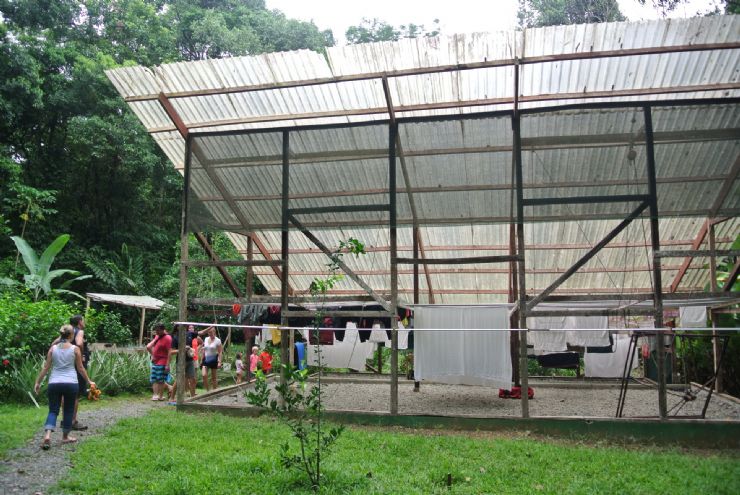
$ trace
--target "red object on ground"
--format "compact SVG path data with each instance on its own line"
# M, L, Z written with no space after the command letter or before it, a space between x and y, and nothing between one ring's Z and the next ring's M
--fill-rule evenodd
M499 389L499 398L521 399L521 387L512 387L512 389L510 390L503 389ZM528 387L528 396L529 400L534 398L534 390L530 387Z

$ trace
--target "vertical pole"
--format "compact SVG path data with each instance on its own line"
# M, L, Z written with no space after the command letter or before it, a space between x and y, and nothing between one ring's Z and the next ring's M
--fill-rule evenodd
M721 372L718 368L720 364L720 352L721 354L718 331L716 331L715 315L710 309L710 316L712 323L712 327L715 328L712 333L713 361L716 374L715 387L715 392L722 392L723 388ZM716 256L713 254L710 257L710 282L711 292L717 292ZM714 219L709 219L708 235L709 245L709 250L713 253L716 249L716 243Z
M419 300L419 264L414 262L413 269L413 298L414 304L418 304ZM413 258L418 260L419 256L419 230L418 226L414 226L412 236L413 234Z
M282 210L281 247L282 265L281 298L281 326L285 327L288 326L288 284L289 252L289 222L288 218L289 198L289 132L284 130L282 142ZM288 347L289 343L288 330L281 329L281 363L285 365L289 365L292 354ZM281 383L287 382L287 375L284 367L281 376Z
M414 263L414 286L413 301L414 305L419 304L419 265ZM414 259L418 259L419 255L419 237L420 233L417 225L416 227L415 225L413 233L414 238L413 241L413 255ZM420 381L414 381L414 391L417 392L420 390Z
M251 303L254 290L253 284L254 282L254 270L253 266L249 265L246 270L246 285L245 290L247 302ZM254 257L254 243L253 239L250 234L247 239L247 261L253 261Z
M251 265L246 268L246 284L245 291L247 303L251 305L254 288L254 271ZM254 257L254 242L251 234L247 239L247 260L252 261ZM254 342L254 337L245 338L245 356L249 356L251 353L251 348ZM250 328L248 333L246 328L243 333L246 335L254 335Z
M520 379L520 368L519 351L520 339L519 332L511 332L510 337L510 351L512 362L512 382L517 386L521 386ZM509 286L508 303L514 303L518 300L517 295L518 280L517 273L517 266L514 260L509 263ZM510 221L509 228L509 255L516 255L516 229L513 221ZM516 328L519 326L518 321L518 312L513 314L510 319L510 328ZM514 171L512 169L512 176Z
M519 76L519 63L517 58L514 68L514 83L515 104L512 117L513 137L513 146L515 166L516 188L516 227L518 254L518 301L519 329L526 329L526 294L524 228L523 190L523 181L520 126L520 115L518 111ZM529 418L528 389L527 332L523 330L519 332L520 367L521 397L521 412L523 418Z
M390 304L391 314L391 385L390 414L398 414L398 323L396 318L398 299L397 241L396 166L396 140L399 126L393 121L389 126L389 193L390 227L389 236L390 240L391 298Z
M187 303L188 293L188 270L186 263L189 258L189 232L188 225L190 180L192 153L192 136L188 134L186 138L186 143L184 167L184 179L181 211L180 254L180 287L178 317L179 321L187 321L188 317ZM179 406L184 402L186 386L185 381L185 327L181 324L178 329L178 349L177 376L181 386L177 386L176 399Z
M660 251L659 222L657 199L657 189L651 109L648 105L643 108L645 127L647 164L648 192L650 197L649 201L651 240L653 256L654 314L655 326L658 330L656 337L658 375L659 407L659 415L661 419L666 419L667 413L664 332L662 290L661 259L655 254Z
M86 304L84 316L85 316L86 319L91 305L91 299L90 297L86 297Z
M141 312L140 325L139 338L138 342L139 346L143 345L143 336L145 325L145 318L146 308L142 308Z

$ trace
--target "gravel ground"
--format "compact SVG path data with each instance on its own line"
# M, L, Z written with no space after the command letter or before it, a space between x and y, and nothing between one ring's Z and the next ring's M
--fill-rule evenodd
M39 431L26 446L8 452L7 459L0 464L0 473L2 477L1 494L43 494L65 476L67 471L72 466L69 454L75 450L75 445L61 445L61 428L52 434L52 448L46 452L39 448L43 435L43 425L40 425ZM109 407L101 407L86 411L84 402L80 407L79 420L89 428L85 431L76 431L71 434L78 438L78 442L83 442L88 438L100 434L107 428L123 418L141 416L153 407L167 407L164 402L155 403L138 401L116 403Z
M399 413L404 414L424 414L457 416L468 415L483 417L520 416L521 412L520 401L498 398L498 390L479 386L459 386L423 383L419 392L413 392L413 382L399 381ZM537 416L614 417L619 394L618 384L606 382L583 382L531 381L530 385L535 391L535 398L530 403L530 415ZM336 383L337 379L325 384L325 405L328 410L345 410L373 412L389 412L389 384L369 379L359 383ZM652 388L631 386L628 393L623 416L652 416L658 414L657 390ZM740 420L740 404L713 396L707 411L706 418ZM208 404L235 405L247 405L242 391L211 399ZM697 399L682 406L678 415L693 415L701 413L706 395L702 391ZM681 402L681 393L670 391L668 395L668 409Z

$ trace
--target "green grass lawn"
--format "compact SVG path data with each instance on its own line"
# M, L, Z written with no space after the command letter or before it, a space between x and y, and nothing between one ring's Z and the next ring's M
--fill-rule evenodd
M35 433L41 429L48 413L48 408L43 406L40 409L32 406L28 406L11 404L0 404L0 459L4 458L9 450L25 445L26 442L32 438Z
M415 433L408 430L383 431L375 429L351 428L339 439L334 452L323 464L324 482L322 493L340 494L519 493L560 493L733 494L740 493L740 460L735 457L684 453L666 450L588 446L521 437L505 438L484 434L439 434L435 432ZM87 440L78 447L72 458L74 467L69 475L55 490L62 493L151 494L291 494L312 493L301 485L302 474L285 470L278 465L277 447L291 434L287 429L268 419L233 418L214 414L193 415L176 412L172 409L156 409L143 418L123 420L104 436ZM444 484L448 473L452 474L452 486L449 490Z

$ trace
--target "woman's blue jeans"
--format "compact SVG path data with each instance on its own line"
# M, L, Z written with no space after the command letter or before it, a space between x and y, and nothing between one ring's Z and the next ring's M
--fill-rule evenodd
M62 427L63 433L67 434L71 431L73 415L74 415L75 402L79 388L78 383L54 383L48 385L49 412L44 427L47 430L55 430L57 421L63 397L64 405Z

